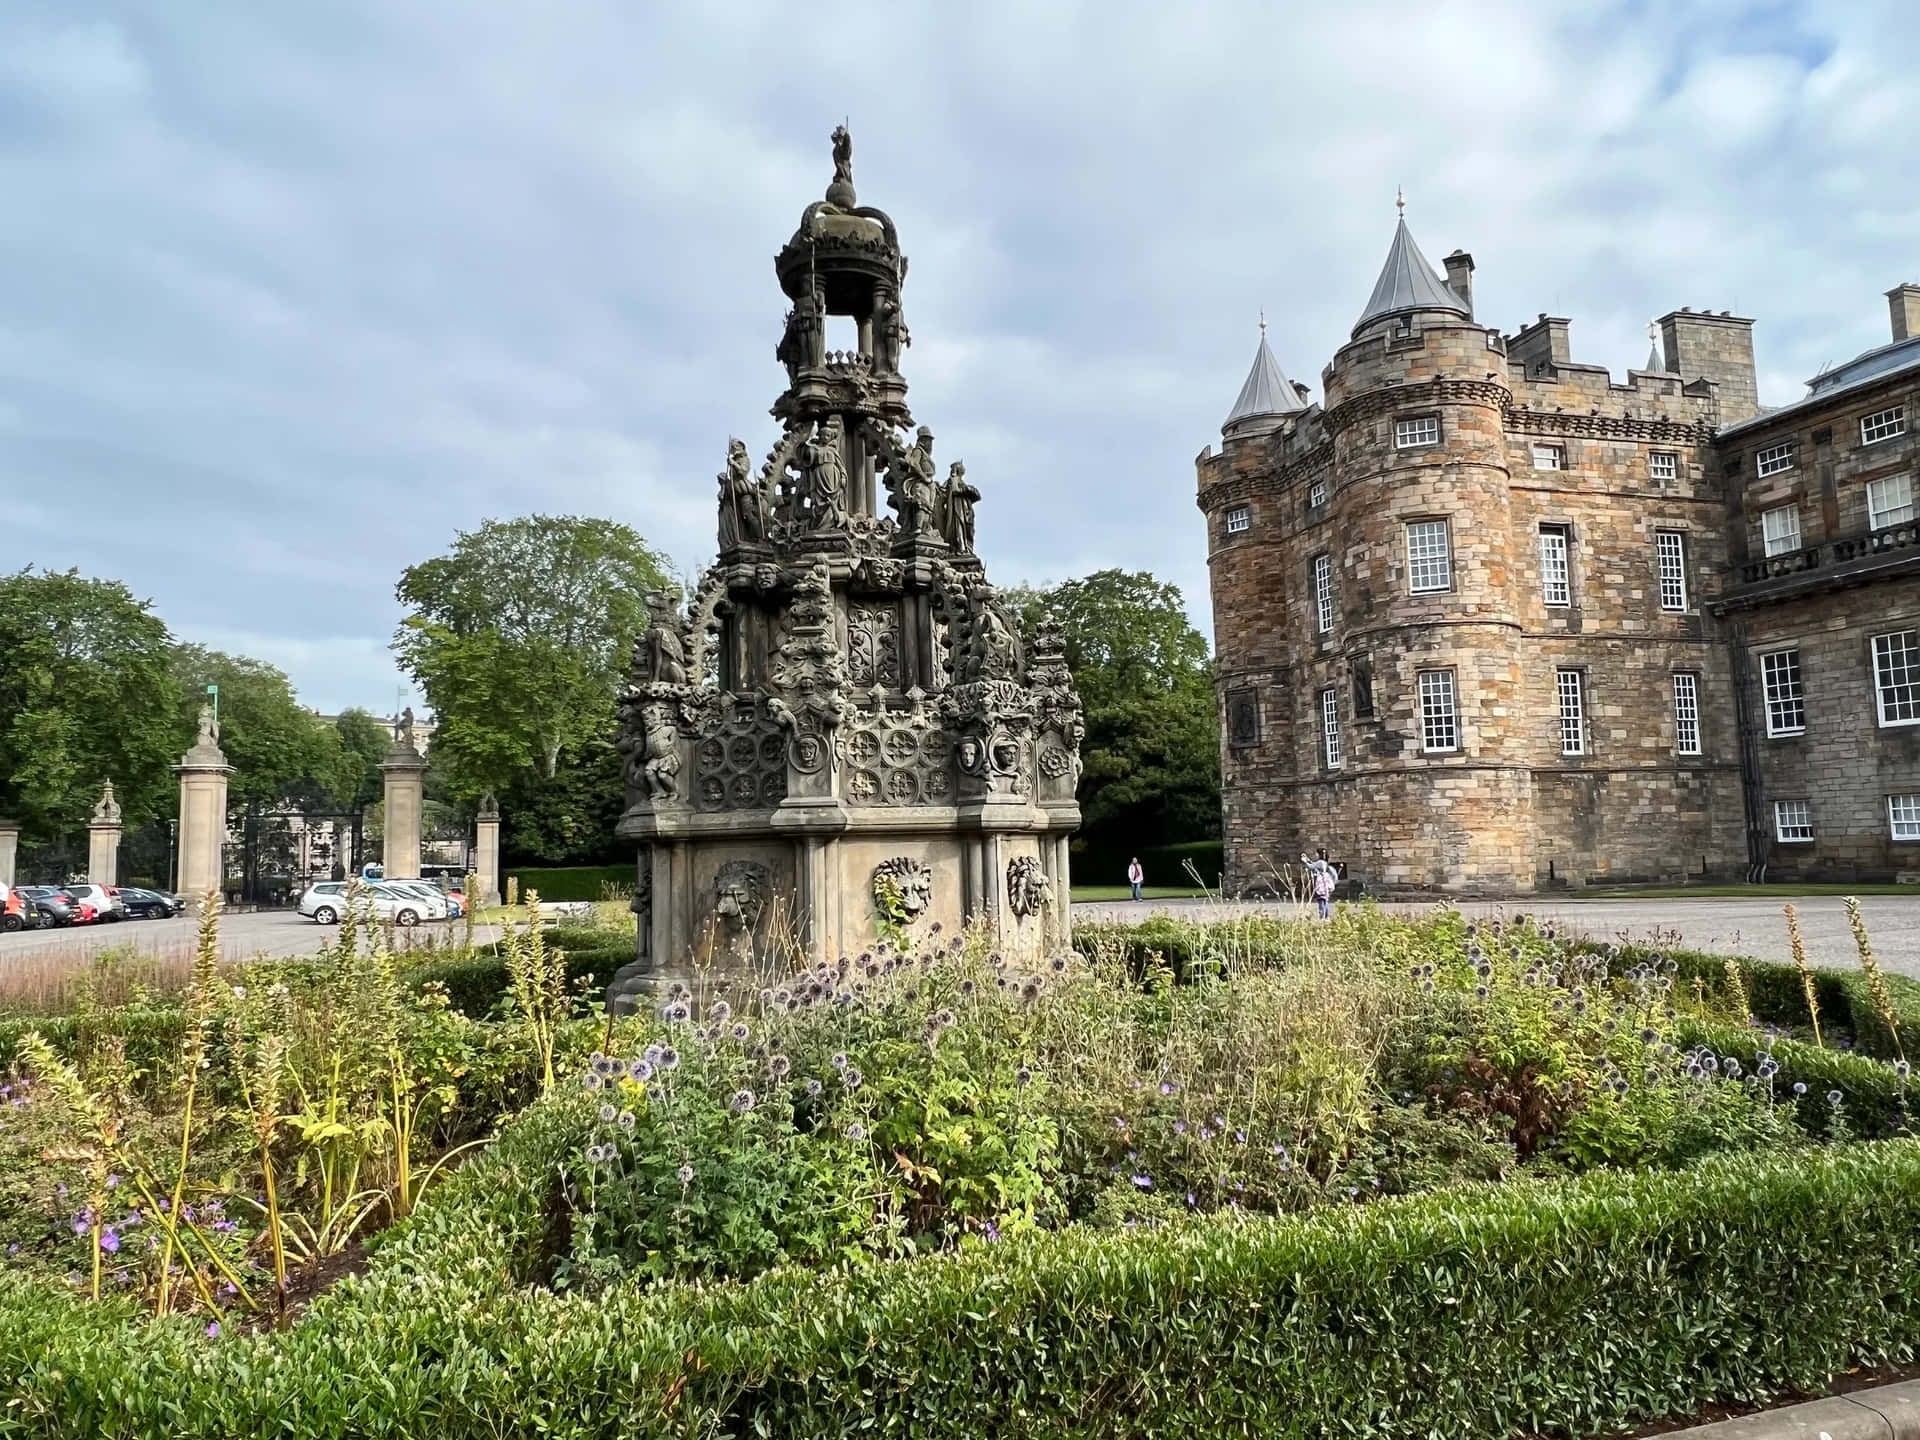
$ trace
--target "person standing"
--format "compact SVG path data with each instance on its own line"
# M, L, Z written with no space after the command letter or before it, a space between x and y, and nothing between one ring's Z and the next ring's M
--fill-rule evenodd
M1337 884L1337 873L1322 851L1321 857L1311 859L1303 853L1300 858L1307 871L1309 889L1316 905L1319 918L1328 920L1331 915L1331 904Z
M1127 876L1131 891L1131 897L1134 902L1142 901L1142 890L1144 875L1143 869L1137 856L1131 859L1127 868Z

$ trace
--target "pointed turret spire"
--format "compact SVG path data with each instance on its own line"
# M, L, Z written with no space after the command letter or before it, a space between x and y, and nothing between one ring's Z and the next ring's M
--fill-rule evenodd
M1404 220L1404 194L1397 191L1396 204L1399 216L1387 259L1367 304L1353 329L1353 334L1384 317L1421 310L1445 311L1464 316L1471 315L1466 303L1437 274L1417 246Z
M1283 373L1267 342L1266 336L1267 324L1262 310L1260 320L1260 338L1251 370L1229 415L1223 423L1223 434L1262 433L1274 429L1282 417L1302 411L1307 407L1299 392Z
M1659 374L1668 373L1662 350L1657 322L1650 322L1648 328L1650 343L1649 359L1645 368L1647 372Z

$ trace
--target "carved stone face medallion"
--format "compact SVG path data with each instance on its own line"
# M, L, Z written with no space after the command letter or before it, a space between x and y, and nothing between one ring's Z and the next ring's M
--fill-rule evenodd
M1032 856L1019 856L1009 863L1007 875L1008 901L1010 909L1016 917L1024 919L1043 910L1051 893L1051 882L1044 872L1038 859Z
M750 939L763 911L770 886L770 873L765 865L750 861L731 861L720 867L714 879L713 915L730 948Z

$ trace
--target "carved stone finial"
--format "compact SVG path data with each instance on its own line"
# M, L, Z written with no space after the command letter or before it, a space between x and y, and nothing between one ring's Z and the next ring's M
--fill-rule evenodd
M118 825L121 821L122 811L116 799L112 782L109 780L104 783L102 794L92 813L91 820L93 825L100 826Z
M834 129L831 136L835 176L825 192L825 200L842 209L852 209L857 202L853 184L851 164L852 146L851 137L846 125L842 124Z

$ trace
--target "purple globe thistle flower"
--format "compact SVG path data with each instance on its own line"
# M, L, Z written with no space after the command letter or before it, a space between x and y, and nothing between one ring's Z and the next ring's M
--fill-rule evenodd
M856 1068L851 1066L842 1074L843 1083L848 1091L858 1090L863 1082L862 1073Z
M844 1133L848 1140L856 1142L865 1140L868 1134L863 1124L857 1122L853 1122L847 1126Z
M598 1070L605 1057L603 1053L596 1049L590 1053L587 1059L589 1065L595 1069Z
M671 1070L677 1068L680 1058L678 1051L674 1047L668 1046L662 1049L657 1063L660 1070Z
M1791 1087L1792 1093L1796 1096L1803 1096L1807 1093L1808 1087L1806 1083L1802 1081L1795 1081Z
M691 1164L683 1163L678 1167L677 1176L683 1187L690 1185L693 1181L695 1172Z
M811 1078L806 1081L805 1088L808 1097L819 1097L823 1090L822 1082L816 1078Z
M709 1008L708 1015L709 1020L716 1025L725 1023L731 1016L732 1012L730 1004L726 1000L721 1000Z
M605 1082L601 1076L596 1072L589 1070L582 1077L583 1086L589 1092L597 1092L603 1088Z
M950 1027L956 1023L956 1017L953 1011L949 1009L942 1009L932 1017L935 1023L943 1027Z
M763 1006L773 1004L775 991L770 987L762 987L759 993L759 997Z
M830 1063L836 1070L845 1071L850 1063L848 1055L844 1052L836 1052L831 1058Z
M1844 1096L1840 1090L1835 1089L1828 1092L1826 1098L1829 1105L1837 1109L1843 1104Z
M1024 1002L1031 1003L1037 999L1040 993L1040 985L1036 979L1029 979L1021 986L1020 993L1021 998Z
M629 1075L633 1081L644 1084L654 1076L654 1065L645 1059L636 1059L629 1065Z
M775 1079L783 1079L788 1075L791 1069L791 1061L784 1055L774 1055L769 1063L769 1070Z
M649 1044L642 1053L643 1058L650 1063L657 1065L663 1052L664 1046L659 1042L654 1042Z
M744 1088L735 1092L730 1101L730 1109L737 1114L746 1114L753 1110L757 1102L757 1097L752 1090Z
M962 995L966 997L970 997L974 995L977 987L975 982L971 979L967 979L962 981L959 988Z
M751 1032L748 1026L743 1021L733 1025L730 1033L735 1042L743 1043L748 1039Z
M1001 970L1005 968L1006 959L997 951L989 955L989 963L992 969Z
M1903 1081L1909 1078L1911 1071L1910 1063L1903 1059L1895 1061L1893 1068L1896 1077Z
M1053 974L1058 975L1066 973L1068 966L1068 962L1065 956L1057 954L1049 960L1049 969Z
M1017 1069L1015 1076L1016 1085L1023 1087L1030 1083L1033 1077L1033 1071L1024 1065Z
M623 1111L619 1114L617 1122L624 1131L631 1133L634 1129L637 1123L635 1115L630 1111Z
M618 1113L615 1106L610 1103L603 1103L598 1109L597 1114L599 1121L604 1124L613 1123Z

